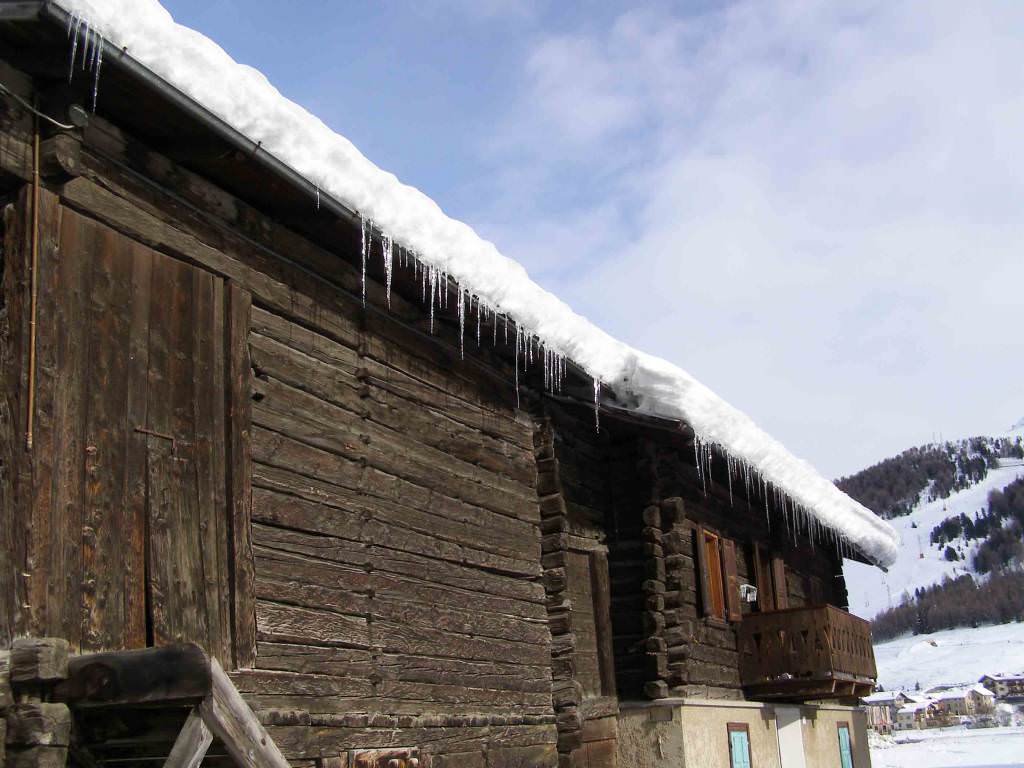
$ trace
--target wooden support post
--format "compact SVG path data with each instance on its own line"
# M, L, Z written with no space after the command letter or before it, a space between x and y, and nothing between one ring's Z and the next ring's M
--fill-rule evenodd
M164 768L198 768L213 740L213 736L209 728L203 721L198 709L193 709L190 713L177 737L169 755L164 764Z
M223 743L228 752L238 765L256 768L289 768L289 765L275 744L216 660L211 658L210 663L212 674L212 690L209 696L202 701L199 708L203 720L210 729Z

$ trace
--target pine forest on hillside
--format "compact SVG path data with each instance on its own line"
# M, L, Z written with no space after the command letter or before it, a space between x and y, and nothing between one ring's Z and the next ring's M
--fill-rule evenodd
M885 519L908 514L926 493L927 500L946 498L952 493L975 484L985 477L989 469L998 465L1000 459L1024 459L1024 446L1020 437L1008 438L975 437L962 440L916 447L880 462L853 475L839 479L836 484L844 492Z

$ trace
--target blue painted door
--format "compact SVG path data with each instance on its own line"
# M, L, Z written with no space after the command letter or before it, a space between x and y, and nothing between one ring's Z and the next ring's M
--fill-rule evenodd
M853 768L853 763L849 727L844 724L840 724L838 728L839 738L839 747L841 768Z
M729 729L731 768L751 768L749 739L748 732L744 730L735 730Z

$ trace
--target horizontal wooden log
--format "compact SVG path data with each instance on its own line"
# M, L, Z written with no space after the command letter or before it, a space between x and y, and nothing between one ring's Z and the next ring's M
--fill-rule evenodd
M256 524L253 528L260 555L287 565L289 554L307 559L295 561L314 571L321 557L327 566L335 562L345 563L336 575L353 590L373 593L385 599L404 599L409 601L458 607L473 604L473 609L539 620L547 616L542 603L543 589L540 585L463 566L450 564L416 554L365 545L356 545L344 540ZM309 581L317 578L310 572Z
M445 558L520 572L531 572L536 566L537 528L526 523L513 534L507 530L496 530L484 524L470 524L435 513L360 494L354 490L318 483L316 495L299 486L291 493L261 487L261 477L253 491L253 518L264 522L309 530L358 542L396 545L404 537L413 551L431 552L422 545L422 536L438 539L437 552ZM479 515L494 518L498 515L477 510ZM301 477L280 478L301 484ZM319 495L316 502L307 499Z
M260 599L256 604L258 638L278 642L312 643L362 648L368 648L372 646L366 617L345 615L327 611L276 603Z
M501 439L528 451L532 446L532 430L528 424L507 412L495 411L479 403L476 398L462 399L443 377L443 372L433 371L425 378L408 372L408 368L415 367L417 373L422 373L417 366L397 362L398 368L390 363L404 355L400 349L391 348L383 360L357 355L354 350L359 344L359 334L355 332L343 333L340 338L348 340L348 344L341 343L334 338L299 325L277 314L258 308L253 309L253 329L262 335L286 344L330 365L362 367L377 390L388 391L408 402L443 413L447 416L497 439Z
M276 380L256 381L256 391L264 397L254 404L253 417L255 423L354 461L365 461L380 470L438 492L453 493L469 502L500 513L535 522L539 519L536 497L531 488L457 459L435 448L416 443L340 408Z
M13 685L47 683L58 681L67 677L70 652L69 642L62 638L16 638L12 645L9 661L9 670L10 680Z
M357 677L368 678L377 667L374 652L370 649L359 649L264 641L258 644L257 664L260 669L277 670L309 674L343 676L350 675Z
M329 364L273 339L252 333L250 340L253 365L261 373L304 391L388 429L392 429L417 442L444 451L456 458L484 468L533 488L536 472L530 454L518 446L496 439L477 429L451 418L444 412L425 407L416 401L406 400L386 388L373 384L378 380L370 375L359 359L344 368Z
M140 704L163 702L195 703L209 693L212 683L210 660L202 649L192 644L93 654L70 658L68 666L68 678L56 685L53 691L54 700L68 703L76 707Z
M62 703L19 703L9 709L6 716L7 726L6 744L20 748L34 746L68 746L70 742L72 723L71 713L67 705Z
M409 487L412 492L397 499L375 496L360 488L352 488L274 467L260 467L254 479L256 487L275 491L291 499L298 497L313 503L348 511L374 513L381 509L380 519L417 513L411 524L443 526L443 535L461 542L464 536L475 536L480 549L513 556L536 552L537 536L535 524L496 514L488 510L447 497L428 496L426 492L414 486ZM326 510L314 519L327 524L336 521L331 510ZM310 529L341 536L346 535L333 529L316 527ZM272 508L263 511L268 515L276 510Z

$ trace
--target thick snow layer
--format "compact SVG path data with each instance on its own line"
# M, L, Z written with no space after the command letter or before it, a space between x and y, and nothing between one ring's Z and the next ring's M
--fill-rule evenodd
M680 368L617 341L531 281L521 265L503 256L493 244L480 238L468 225L448 217L429 197L371 163L348 141L301 107L282 96L260 72L232 60L221 48L198 32L176 24L157 0L57 0L57 4L82 20L128 54L318 186L320 190L344 202L427 265L448 275L492 309L510 316L524 331L540 338L548 350L570 359L641 412L687 421L705 443L717 445L875 561L883 565L894 561L900 542L891 527L834 487L807 463L799 460L742 414Z
M905 545L887 572L852 561L846 561L844 568L851 612L870 619L885 609L900 602L904 593L911 593L919 587L927 587L939 582L948 574L951 578L971 571L969 565L981 541L975 540L965 547L965 560L952 562L944 559L945 545L938 547L930 544L930 531L945 519L963 513L972 518L976 511L987 509L987 498L991 491L1003 488L1024 475L1024 466L1016 460L1008 460L1003 466L990 470L982 481L949 497L919 504L907 515L890 520Z
M1024 762L1024 727L1007 727L969 730L961 727L900 732L889 738L871 740L871 760L873 768L1001 768L1005 766L1021 766Z
M1024 623L1007 624L948 630L925 635L907 636L875 645L874 649L878 671L878 683L887 690L904 689L912 692L919 683L921 691L937 685L961 685L975 683L985 674L1011 673L1024 672Z

